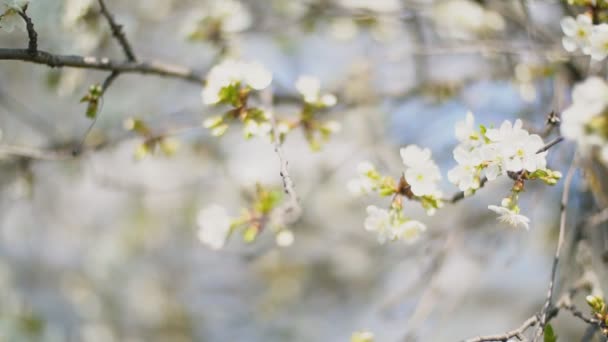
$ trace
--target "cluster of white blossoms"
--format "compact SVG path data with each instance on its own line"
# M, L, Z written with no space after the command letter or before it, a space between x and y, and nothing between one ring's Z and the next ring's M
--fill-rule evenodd
M481 180L484 176L490 182L506 172L518 172L522 171L533 172L546 168L546 156L547 152L537 153L544 145L542 138L535 134L531 134L522 128L522 121L518 119L513 125L510 121L504 121L499 128L486 129L483 125L476 131L473 113L468 112L464 121L456 124L455 134L460 143L454 150L453 154L458 165L448 172L448 179L459 187L460 191L471 192L479 188Z
M590 55L593 60L602 60L608 56L608 24L602 24L594 25L590 16L586 14L579 14L576 18L570 17L566 17L561 20L561 26L565 36L563 37L562 42L564 49L570 52L573 52L579 49L585 54Z
M535 134L531 134L522 127L522 121L518 119L513 125L510 121L504 121L499 128L488 129L481 124L478 131L475 127L475 120L472 113L468 112L464 121L457 123L455 130L455 134L460 143L454 150L453 154L458 165L448 172L448 179L459 187L466 194L470 194L480 187L482 180L493 181L498 177L508 173L512 177L521 177L521 181L528 179L540 179L552 185L561 177L560 173L546 168L546 150L539 153L545 145L541 137ZM517 201L519 192L523 190L523 183L518 184L516 180L511 196L503 199L501 206L489 205L489 209L499 214L498 219L513 226L529 228L529 219L521 214Z
M608 84L602 79L598 77L589 77L585 81L574 86L572 94L572 104L562 112L560 128L562 135L566 138L577 142L579 149L582 153L587 155L595 151L599 152L600 159L608 166L608 117L606 113L606 108L608 108Z
M400 154L405 167L402 177L397 181L390 177L381 175L370 162L362 162L357 166L358 177L349 181L346 186L350 192L356 195L360 195L375 192L382 196L394 196L390 209L382 209L372 205L367 207L367 217L364 224L365 230L377 233L379 242L400 240L410 243L416 241L426 229L425 224L407 217L403 214L402 196L415 201L419 201L426 210L428 215L433 215L437 208L442 206L441 198L442 194L438 186L441 176L440 170L433 160L429 149L423 149L415 145L410 145L400 149Z
M401 240L407 243L412 243L418 240L421 234L426 230L426 226L422 223L418 221L404 218L401 211L397 210L387 210L371 205L367 207L367 218L365 219L364 226L367 231L376 233L379 244L383 244L387 241Z
M29 0L2 0L2 7L0 7L0 28L9 33L13 31L15 27L20 27L18 28L24 29L25 26L23 20L19 14L29 3Z
M255 62L246 62L228 59L213 67L208 73L205 86L202 92L203 102L208 105L213 105L226 100L221 92L230 87L248 87L255 90L262 90L269 86L272 81L272 75L270 71L265 68L262 64Z

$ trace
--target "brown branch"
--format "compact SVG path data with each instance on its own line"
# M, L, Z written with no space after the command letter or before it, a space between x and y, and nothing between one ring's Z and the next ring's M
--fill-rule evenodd
M118 62L107 58L89 57L74 55L58 55L39 50L32 54L27 49L10 49L2 48L0 51L0 60L15 60L45 65L54 68L67 67L107 71L114 71L122 73L129 73L160 76L185 80L193 83L203 84L205 80L202 74L198 73L191 69L182 66L153 61L149 62Z
M114 19L113 15L109 11L106 5L104 0L98 0L102 15L105 17L111 29L113 35L121 46L128 60L132 62L138 61L133 50L122 29L122 25L118 24Z
M35 54L37 51L37 38L38 36L34 26L33 22L26 12L28 7L27 3L20 12L19 10L18 13L25 22L28 36L28 52L31 54Z

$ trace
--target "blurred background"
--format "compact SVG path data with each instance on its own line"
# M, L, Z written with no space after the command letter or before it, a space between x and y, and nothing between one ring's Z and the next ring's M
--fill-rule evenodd
M598 68L584 58L568 55L561 46L560 19L572 10L562 1L378 0L142 0L105 2L124 29L140 60L162 60L204 72L227 55L260 62L272 71L276 96L296 95L295 80L302 74L318 76L325 90L337 95L338 104L322 116L340 123L343 129L314 152L299 130L288 135L283 148L303 207L303 215L291 228L296 239L290 247L277 247L272 232L265 232L251 245L234 238L222 250L212 251L198 241L196 216L201 209L218 203L237 216L258 183L280 189L279 161L270 142L260 138L245 140L237 127L218 139L200 124L219 110L202 105L200 86L175 79L129 74L120 76L104 96L98 119L92 129L80 100L91 84L101 83L108 73L75 69L56 69L15 61L0 61L0 341L348 341L355 330L373 331L377 341L457 341L474 336L511 330L540 309L544 303L557 236L561 183L552 188L531 182L521 199L522 211L532 219L529 232L499 224L487 204L498 204L511 188L508 179L494 182L474 195L429 217L416 204L406 204L406 210L429 227L424 238L413 246L397 243L381 245L363 227L366 205L388 206L390 199L352 197L345 186L356 174L356 164L367 159L384 174L399 176L402 171L398 148L411 143L430 148L444 175L441 188L448 195L457 191L444 174L453 166L454 124L472 110L478 123L498 125L504 120L522 119L530 132L543 132L548 114L568 106L572 83ZM32 0L28 11L39 31L39 48L56 53L124 58L95 0ZM122 128L127 118L143 119L155 133L171 135L180 145L172 156L154 154L137 161L133 154L142 138ZM577 278L589 258L602 273L604 266L593 252L588 258L569 247L560 272L565 284ZM576 176L569 215L571 226L595 208L583 182ZM561 341L578 341L586 326L565 313L554 323ZM575 148L564 142L549 152L549 167L566 173ZM9 49L28 46L25 32L0 33L0 45ZM604 237L572 231L568 235L568 247L576 246L583 235L602 246ZM277 115L298 115L298 104L278 103ZM80 146L86 151L72 158L70 151Z

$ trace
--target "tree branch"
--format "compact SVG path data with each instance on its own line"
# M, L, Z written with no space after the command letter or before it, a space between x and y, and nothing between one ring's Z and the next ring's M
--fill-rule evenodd
M98 70L105 71L114 71L122 73L129 73L160 76L185 80L191 82L201 84L205 82L204 78L201 73L198 73L191 69L182 66L153 61L149 62L119 62L105 58L89 57L74 55L57 55L45 51L39 50L34 53L30 53L27 49L12 49L0 48L0 60L16 60L45 65L54 68L67 67Z
M27 51L31 54L35 54L37 51L37 38L38 36L34 26L33 22L26 12L28 7L27 3L21 11L17 12L25 22L28 36L28 49Z

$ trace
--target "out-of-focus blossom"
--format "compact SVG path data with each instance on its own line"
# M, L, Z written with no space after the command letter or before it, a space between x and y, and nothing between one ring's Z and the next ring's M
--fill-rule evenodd
M269 86L272 80L272 74L263 66L256 62L245 62L233 60L226 60L211 69L207 76L207 82L202 92L203 102L208 105L212 105L218 103L221 99L220 92L223 88L240 84L256 90L261 90Z
M466 0L452 0L440 2L436 5L433 12L433 19L437 26L441 27L446 34L465 37L474 34L490 31L499 31L503 30L505 25L504 20L501 15L493 11L487 10L482 6L474 1Z
M295 86L297 90L303 97L305 102L313 104L321 104L324 106L329 107L334 106L337 102L335 95L327 93L328 94L321 94L321 83L319 79L315 77L307 75L301 75L297 80Z
M370 177L370 172L374 172L374 167L371 163L367 162L361 162L357 167L358 177L349 181L347 184L347 187L350 193L354 195L361 195L366 194L372 191L375 187L375 183Z
M593 28L593 32L590 38L590 47L589 52L592 59L597 60L602 60L608 56L608 24L601 24L597 25Z
M487 208L493 211L499 215L497 219L501 222L506 223L514 227L523 227L529 230L529 222L530 222L529 218L523 215L519 214L516 210L507 208L502 206L490 205Z
M572 97L572 104L562 112L560 128L562 135L568 139L576 141L581 152L585 155L590 154L594 149L598 149L601 160L608 165L608 135L606 134L608 127L608 123L605 118L605 111L608 106L608 84L602 79L598 77L591 77L580 83L574 86Z
M218 205L212 205L200 211L197 217L197 223L199 227L198 236L199 240L204 244L215 250L221 249L225 243L231 228L231 219L228 215L226 209Z

